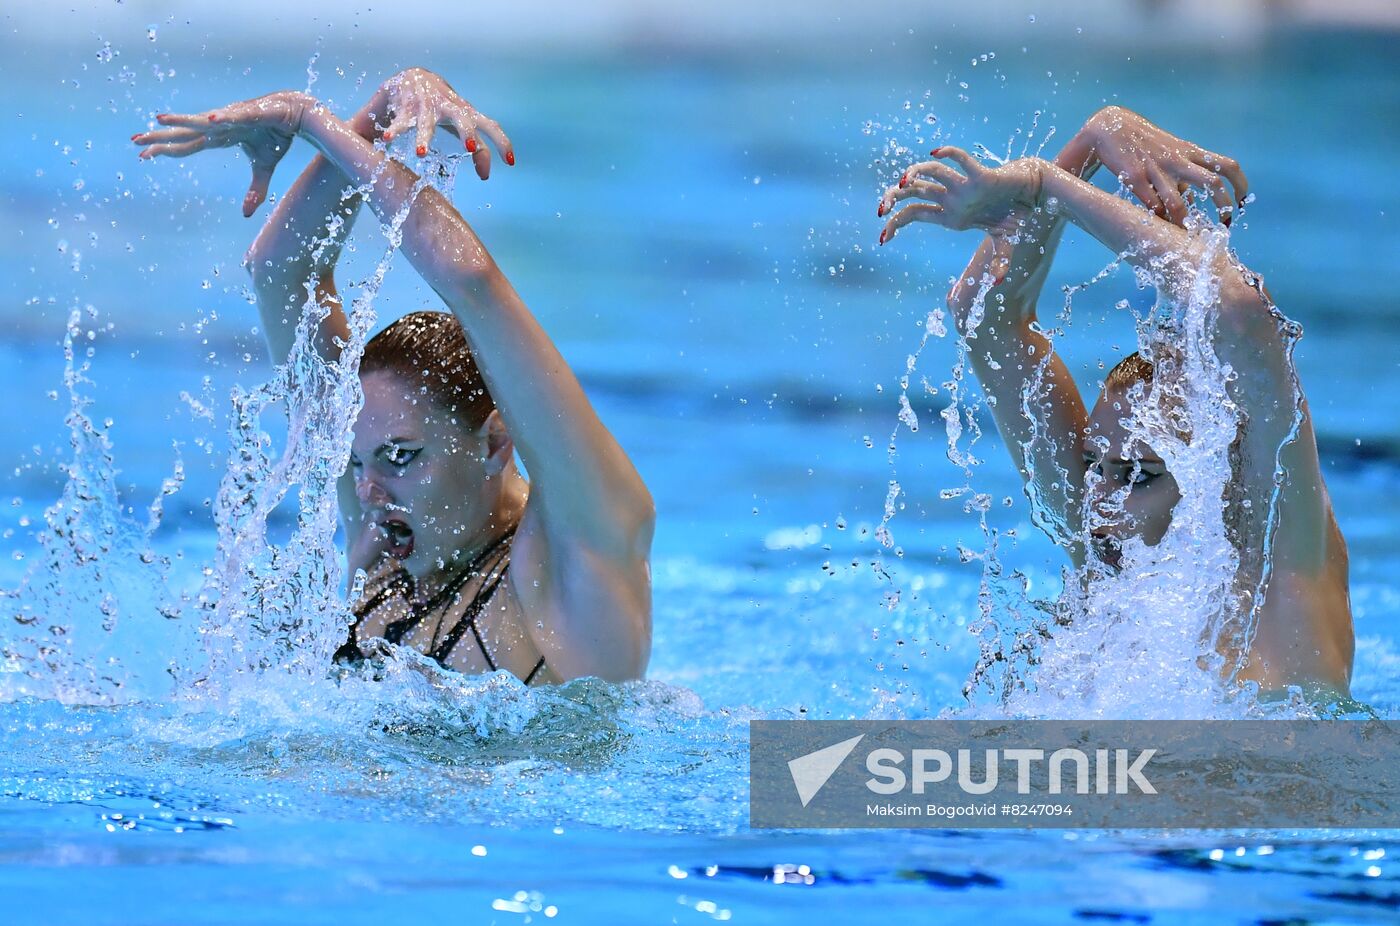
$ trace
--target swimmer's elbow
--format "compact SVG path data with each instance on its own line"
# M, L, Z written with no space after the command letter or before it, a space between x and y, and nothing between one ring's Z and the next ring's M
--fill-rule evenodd
M1244 268L1227 260L1222 259L1221 265L1218 269L1220 321L1238 328L1247 329L1269 319L1272 314L1272 306L1262 293L1256 277Z
M649 560L656 522L656 509L654 500L646 486L638 477L635 485L629 491L629 496L621 507L619 522L624 541L624 545L631 557Z

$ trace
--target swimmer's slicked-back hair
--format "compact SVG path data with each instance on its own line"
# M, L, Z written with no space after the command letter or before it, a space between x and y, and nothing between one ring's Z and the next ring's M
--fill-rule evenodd
M439 311L418 311L400 318L368 341L359 367L361 375L380 372L392 373L410 389L412 395L423 395L469 430L476 430L487 420L495 405L470 351L461 324L453 314Z
M1140 352L1133 352L1122 359L1107 375L1104 382L1104 389L1125 391L1139 383L1151 384L1153 380L1154 368L1150 362L1141 356Z

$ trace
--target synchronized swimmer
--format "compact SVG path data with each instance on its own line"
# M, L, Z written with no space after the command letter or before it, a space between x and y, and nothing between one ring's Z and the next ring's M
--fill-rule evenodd
M263 203L275 166L298 136L320 152L274 209L247 256L272 360L286 359L309 291L325 310L317 349L335 358L349 332L333 277L339 252L362 201L384 221L405 212L400 250L450 311L413 313L394 322L367 343L359 372L365 398L339 494L350 571L364 569L369 578L340 658L353 659L372 638L404 643L463 673L505 669L527 682L561 682L588 674L618 681L644 675L651 633L649 554L655 516L651 498L626 454L598 418L565 361L452 203L375 143L413 132L422 158L440 126L462 141L483 181L492 169L492 145L513 166L514 153L504 132L429 71L413 69L392 77L350 120L342 121L305 93L281 92L195 115L160 115L161 128L134 136L143 157L187 157L207 148L242 146L254 167L244 215ZM1305 401L1295 434L1293 372L1276 310L1260 281L1226 252L1210 253L1185 229L1189 190L1206 189L1225 220L1246 194L1246 179L1236 162L1174 136L1124 108L1097 112L1053 161L1025 157L991 169L954 146L933 150L934 160L913 165L879 203L881 216L896 208L880 236L882 244L913 221L987 234L947 298L1002 436L1030 491L1054 513L1043 525L1076 565L1116 571L1128 537L1155 546L1165 535L1181 491L1160 453L1123 427L1134 402L1171 402L1166 373L1135 353L1112 370L1089 411L1060 356L1036 323L1036 305L1066 223L1073 223L1161 282L1206 265L1219 279L1215 352L1238 373L1228 389L1243 414L1234 472L1246 495L1262 501L1242 509L1246 521L1268 511L1277 464L1286 474L1278 502L1279 530L1270 536L1258 522L1240 525L1236 537L1272 536L1272 573L1247 652L1222 654L1244 666L1237 677L1271 690L1302 684L1347 696L1354 653L1345 549L1321 474L1315 437ZM1146 210L1086 182L1101 164L1122 179ZM1022 403L1034 379L1049 401ZM980 325L969 320L990 288ZM528 482L513 462L517 450L530 475ZM1241 588L1258 580L1242 566Z
M977 229L987 235L947 297L962 335L972 338L969 359L988 396L997 427L1030 491L1053 513L1044 526L1075 565L1117 570L1123 545L1130 536L1156 546L1166 533L1181 491L1160 453L1124 427L1137 402L1164 404L1174 401L1171 385L1141 354L1130 354L1109 373L1093 409L1088 412L1067 368L1037 324L1038 299L1066 222L1072 222L1155 280L1170 299L1186 298L1182 287L1202 268L1219 281L1213 349L1237 374L1226 388L1242 414L1231 464L1246 503L1230 507L1236 541L1270 537L1265 524L1278 468L1283 473L1265 597L1252 605L1258 623L1247 652L1223 652L1226 666L1241 665L1237 678L1273 691L1295 686L1348 698L1354 648L1346 550L1322 475L1307 401L1295 396L1295 380L1280 317L1261 282L1226 250L1211 251L1184 227L1189 210L1182 194L1206 189L1228 225L1234 204L1224 181L1243 204L1248 181L1235 161L1172 135L1127 109L1111 106L1094 115L1053 161L1027 157L990 169L957 147L934 149L936 160L915 164L884 195L877 209L882 216L900 201L915 200L892 214L880 237L882 244L911 222L928 222L956 230ZM1101 164L1122 180L1143 205L1135 205L1086 182ZM1242 556L1238 591L1246 598L1260 583L1263 556ZM982 323L968 329L984 280L991 282ZM1044 402L1022 403L1033 381L1048 393Z
M349 569L368 572L364 595L352 608L356 621L337 658L354 659L366 641L379 638L413 647L451 669L473 674L505 668L527 683L557 683L588 675L616 681L643 677L651 642L650 549L655 517L652 499L627 455L598 418L571 369L453 203L375 143L414 131L420 158L440 126L458 136L483 181L490 175L492 144L510 166L516 160L508 136L432 72L411 68L386 81L351 119L343 122L307 93L281 92L194 115L161 114L162 128L133 136L144 157L186 157L208 148L243 147L254 170L243 213L250 216L265 199L274 167L299 136L319 151L271 214L247 256L272 361L281 363L290 353L309 290L325 311L317 348L330 359L350 334L333 276L340 250L363 201L386 223L403 211L400 251L450 311L412 313L391 324L367 343L360 369L365 404L354 426L352 451L338 490ZM513 461L517 450L531 478L527 481Z

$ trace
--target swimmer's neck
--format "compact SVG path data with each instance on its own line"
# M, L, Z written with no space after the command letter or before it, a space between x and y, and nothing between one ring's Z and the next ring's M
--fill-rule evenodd
M421 604L431 599L450 584L485 551L495 545L508 533L516 529L524 512L531 485L512 464L498 478L503 480L503 485L490 510L470 533L468 541L454 551L450 558L441 564L433 566L421 575L414 575L414 603Z

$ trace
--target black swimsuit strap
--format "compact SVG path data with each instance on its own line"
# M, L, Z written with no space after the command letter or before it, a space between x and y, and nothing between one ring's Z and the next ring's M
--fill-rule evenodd
M361 608L356 609L357 621L350 627L349 641L337 651L334 658L338 661L361 657L356 637L359 618L382 605L394 591L402 591L410 614L386 625L383 636L387 642L398 644L433 612L448 606L456 600L467 583L478 577L485 577L462 616L449 631L446 637L428 654L443 666L467 631L471 631L481 653L491 671L497 671L499 667L487 647L477 622L485 608L508 574L510 546L517 528L512 527L480 552L471 563L429 600L418 606L411 605L413 581L406 577L389 583ZM529 685L545 667L546 660L542 656L525 678L524 684Z
M489 574L494 565L489 569L484 567L491 557L512 541L516 531L516 527L511 527L476 556L469 565L422 606L414 608L415 613L429 613L455 599L460 591L471 579L484 574ZM507 547L506 552L507 558L509 551Z
M464 615L449 632L445 638L431 653L433 658L445 664L447 658L455 648L467 629L471 630L481 652L491 671L496 671L498 667L487 648L478 626L477 621L489 600L505 578L508 570L508 563L483 584Z

